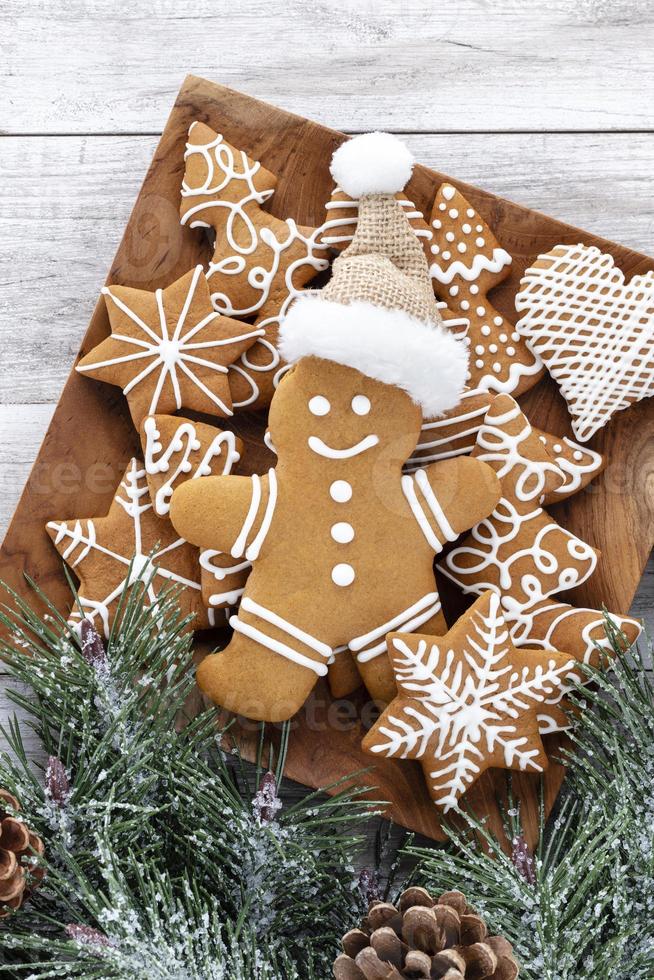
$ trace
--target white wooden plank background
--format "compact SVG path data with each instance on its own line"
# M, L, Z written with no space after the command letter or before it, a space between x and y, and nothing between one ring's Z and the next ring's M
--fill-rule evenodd
M404 134L419 160L502 195L648 253L654 253L654 100L654 6L647 0L283 0L154 0L138 4L123 0L0 0L0 538L6 527L57 400L175 93L185 74L192 71L348 132L381 127ZM633 610L654 628L654 563L650 563ZM0 724L8 710L0 676Z

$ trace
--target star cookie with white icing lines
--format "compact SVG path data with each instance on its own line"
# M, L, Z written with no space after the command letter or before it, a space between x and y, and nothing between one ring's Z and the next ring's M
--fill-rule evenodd
M447 811L458 806L462 795L490 767L538 773L547 768L547 757L540 737L538 715L545 701L561 700L574 660L566 653L515 648L513 644L496 594L486 591L445 636L393 633L388 636L388 645L399 692L363 740L363 749L373 755L420 761L433 803Z
M228 367L248 349L263 332L249 325L218 314L211 305L208 286L201 266L197 266L168 287L151 292L118 285L103 288L112 333L78 362L76 370L89 376L121 387L127 399L134 424L138 427L146 415L171 412L185 408L214 415L229 416L233 415L232 400L228 381Z
M487 224L461 193L448 183L443 183L437 192L432 209L431 222L433 237L431 245L430 270L436 295L455 312L469 319L470 365L470 387L518 395L533 386L544 373L539 357L529 350L514 326L491 305L487 293L509 276L512 259L508 252L500 246Z
M99 631L108 636L120 597L128 586L138 581L147 583L146 598L152 603L163 590L176 587L180 590L177 599L182 615L195 614L193 629L201 629L210 625L202 600L199 576L198 550L179 537L170 522L156 516L149 494L145 470L141 461L132 459L116 492L108 514L104 517L51 521L45 526L60 555L79 579L79 602L83 616L93 621ZM71 613L71 621L80 620L80 611L76 607Z
M214 253L207 272L213 306L218 311L229 316L256 317L255 326L264 332L254 346L230 367L229 380L235 406L255 409L267 406L285 368L277 349L278 330L288 308L307 283L328 266L326 246L320 239L321 229L299 225L293 218L280 219L262 208L273 194L278 181L274 175L203 123L196 122L190 127L185 155L185 170L181 193L181 223L194 227L212 228L215 234Z

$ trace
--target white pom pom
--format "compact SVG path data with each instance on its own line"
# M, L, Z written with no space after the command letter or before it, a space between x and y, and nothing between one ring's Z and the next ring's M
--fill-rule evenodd
M342 144L333 155L330 171L337 184L346 194L355 199L367 194L394 194L402 190L410 179L414 163L414 159L408 148L397 138L389 133L373 132L358 136Z

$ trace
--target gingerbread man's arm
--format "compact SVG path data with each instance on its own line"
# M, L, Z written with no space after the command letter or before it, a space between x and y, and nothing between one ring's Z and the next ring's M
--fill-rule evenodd
M438 554L446 542L455 540L462 532L468 530L491 513L501 498L501 486L497 475L489 465L471 457L461 456L435 463L402 478L403 491L414 515L427 540Z
M257 559L271 524L277 498L277 484L275 472L272 468L266 476L213 476L190 480L178 487L172 495L170 518L177 532L186 540L202 549L213 549L237 558L244 557L250 562Z

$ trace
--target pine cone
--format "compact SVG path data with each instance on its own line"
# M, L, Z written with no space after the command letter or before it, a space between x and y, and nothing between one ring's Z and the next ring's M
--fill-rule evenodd
M29 894L29 889L34 887L43 876L44 870L34 863L36 858L44 854L44 848L42 840L27 828L23 822L11 814L20 811L18 801L8 792L0 788L0 919L5 917L20 907Z
M457 891L446 892L435 901L424 888L412 887L403 892L396 906L383 902L373 902L360 928L347 932L342 941L344 952L334 962L334 977L338 980L453 980L513 980L518 976L518 967L510 943L500 936L488 937L484 921L468 906L464 895Z

